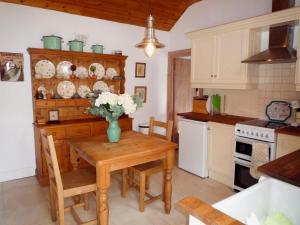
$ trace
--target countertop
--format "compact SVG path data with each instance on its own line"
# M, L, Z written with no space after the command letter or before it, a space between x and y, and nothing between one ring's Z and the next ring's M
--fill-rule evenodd
M206 203L193 196L189 196L181 200L176 204L176 208L186 215L191 215L197 218L204 223L208 225L243 225L243 223L241 223L233 218L218 210Z
M180 116L184 117L184 118L198 121L207 122L216 122L230 125L234 125L237 123L255 119L255 118L244 117L240 116L228 115L214 115L204 114L191 112L188 112L184 113L179 113L176 115Z
M284 128L278 129L277 128L276 133L285 134L289 135L298 136L300 137L300 127L297 127L289 126Z
M279 158L270 162L259 167L258 168L259 171L267 175L283 181L297 186L300 187L300 149L296 151Z

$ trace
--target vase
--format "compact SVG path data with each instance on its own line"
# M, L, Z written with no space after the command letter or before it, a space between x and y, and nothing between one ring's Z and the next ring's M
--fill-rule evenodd
M121 133L121 130L118 124L118 120L111 120L113 121L109 121L109 126L107 130L107 134L109 142L111 143L115 143L119 142Z

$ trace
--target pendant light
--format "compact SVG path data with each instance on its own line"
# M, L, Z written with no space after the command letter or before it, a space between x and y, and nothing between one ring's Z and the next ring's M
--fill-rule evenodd
M156 48L161 48L165 47L165 45L159 42L155 36L155 31L153 26L154 22L154 17L150 14L147 20L147 26L145 30L145 36L142 41L142 42L136 45L135 47L139 48L143 48L146 56L150 58L151 57L155 54L156 50Z

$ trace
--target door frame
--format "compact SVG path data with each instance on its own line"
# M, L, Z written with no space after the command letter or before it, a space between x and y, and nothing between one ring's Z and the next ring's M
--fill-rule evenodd
M191 56L191 49L182 49L184 50L180 50L168 52L168 70L167 89L167 120L174 120L174 73L175 59L181 57Z

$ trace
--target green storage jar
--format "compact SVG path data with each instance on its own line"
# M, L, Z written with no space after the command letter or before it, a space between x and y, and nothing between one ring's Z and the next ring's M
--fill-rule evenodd
M103 54L104 46L103 45L95 44L96 45L92 45L91 49L92 49L94 53L96 53Z
M79 40L71 40L73 41L69 41L67 45L69 46L69 50L72 51L83 52L84 42Z
M63 42L61 37L53 35L48 35L50 36L43 36L41 40L42 42L43 40L43 46L45 49L60 50L62 49L62 44Z

